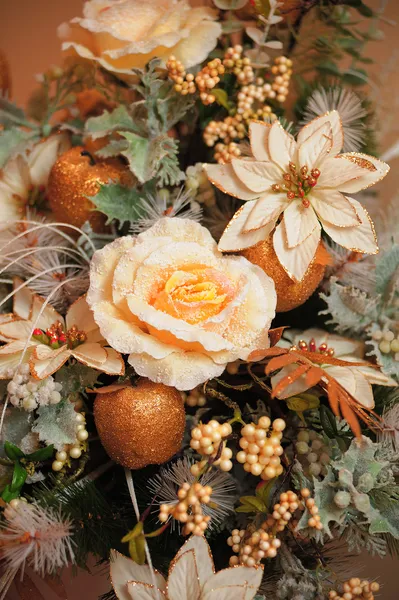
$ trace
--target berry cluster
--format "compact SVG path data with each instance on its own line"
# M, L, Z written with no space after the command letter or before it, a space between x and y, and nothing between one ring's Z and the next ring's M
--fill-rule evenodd
M280 494L279 502L274 505L272 514L263 522L258 530L250 532L243 530L234 530L226 542L238 556L231 556L229 565L234 566L238 564L243 564L247 566L253 566L259 563L265 558L274 558L277 554L278 549L281 545L281 541L275 536L285 529L294 514L298 510L304 510L306 506L312 515L308 522L309 526L321 530L322 526L314 500L310 498L310 492L306 487L300 491L301 498L294 492L289 490Z
M259 419L258 424L253 423L245 425L241 431L241 437L239 444L242 449L236 456L238 462L243 464L244 470L251 473L256 476L260 476L265 481L272 479L280 475L283 471L280 458L284 451L281 445L282 433L286 426L284 419L275 419L272 424L269 417L264 416Z
M179 501L175 504L160 504L159 520L164 523L171 517L184 524L182 531L183 535L203 535L207 527L211 517L203 514L201 504L207 504L211 501L212 487L208 485L204 486L197 482L192 485L185 483L181 486L177 493Z
M51 376L39 381L32 378L30 374L29 364L22 364L14 375L12 380L8 383L7 390L9 394L9 401L14 407L22 408L26 411L31 412L40 406L46 406L50 404L58 404L61 400L61 396L60 392L62 388L61 384L55 382Z
M243 48L240 44L233 47L229 47L225 53L223 61L223 65L227 70L235 75L240 85L245 85L252 82L254 80L255 76L250 59L242 56Z
M275 63L271 70L272 74L275 75L274 83L272 85L272 90L276 95L276 100L281 103L285 102L288 92L289 85L292 73L292 61L284 56L280 56L275 59Z
M182 397L185 404L190 407L201 407L205 406L206 402L206 396L201 393L200 389L196 388L188 392L181 392Z
M297 198L302 200L302 205L306 208L310 208L310 202L307 196L312 189L316 186L321 173L319 169L315 168L309 172L307 165L303 166L298 169L294 162L289 162L289 170L282 175L283 182L272 184L272 191L279 193L284 192L289 200ZM305 341L301 339L298 345L299 349L312 351L316 351L316 345L313 339L309 343L309 348ZM326 344L322 344L318 351L332 356L334 351L330 354ZM310 348L313 342L314 349ZM321 347L325 350L322 352Z
M232 536L227 539L228 545L232 547L233 552L237 553L240 556L234 556L230 557L230 566L235 566L241 564L252 567L260 563L263 558L274 558L277 554L278 549L281 545L281 542L278 538L270 536L262 527L248 535L245 530L232 530Z
M203 69L195 76L190 73L186 73L183 64L173 56L170 56L166 64L169 76L175 83L174 90L182 95L195 94L198 90L202 104L207 105L214 103L217 98L210 92L220 81L220 76L226 72L221 60L217 58L209 61Z
M55 459L52 464L52 471L59 472L64 468L65 464L69 464L69 458L76 459L80 458L82 451L82 447L88 438L88 432L85 426L85 417L83 413L76 413L75 418L76 422L75 432L76 430L76 443L65 446L63 450L59 450L56 454Z
M216 201L214 189L205 172L203 167L203 163L197 163L194 165L189 166L186 170L186 179L184 184L187 191L194 196L197 202L208 207L215 205Z
M388 354L393 353L395 362L399 362L399 333L395 336L394 332L388 329L382 330L377 330L373 332L372 336L373 340L379 342L378 347L382 354Z
M57 349L66 344L67 344L69 348L74 348L85 342L87 338L85 331L79 331L77 327L74 325L67 331L65 331L64 327L60 321L57 321L44 331L38 328L34 329L32 336L35 340L47 345L54 349Z
M305 473L316 477L320 475L325 475L327 471L326 465L330 462L329 449L325 446L322 438L318 433L313 430L309 430L302 429L297 436L297 441L295 445L296 451L299 456L300 461L304 468Z
M341 594L334 590L330 591L328 596L329 600L374 600L374 593L379 591L380 587L377 582L370 582L367 580L361 580L358 578L352 578L343 584L343 590Z
M233 465L231 460L232 456L232 451L226 446L226 442L222 439L232 434L232 426L228 423L219 424L217 420L212 420L207 424L201 424L191 430L191 436L190 447L206 458L198 463L194 463L191 468L191 472L194 476L198 476L207 463L217 466L223 471L230 471Z

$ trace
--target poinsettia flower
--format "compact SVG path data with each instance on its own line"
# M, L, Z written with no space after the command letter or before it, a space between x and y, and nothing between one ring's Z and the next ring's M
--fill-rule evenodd
M149 566L141 566L115 551L111 552L110 574L113 587L118 600L238 600L251 600L255 595L261 583L263 572L263 566L250 567L242 566L231 567L215 573L211 551L205 538L201 536L192 536L181 548L171 563L167 581L156 570L153 578Z
M220 251L238 251L250 247L267 238L273 232L273 246L281 264L292 279L298 281L302 280L314 257L320 241L322 228L337 244L356 252L374 254L378 252L374 227L367 212L361 204L349 195L369 187L385 177L389 170L389 166L374 157L354 152L340 154L344 141L341 120L337 111L332 111L312 121L302 128L296 141L276 120L272 125L256 121L250 123L250 140L253 157L248 158L236 158L226 165L204 165L211 183L225 192L246 202L236 213L228 225L219 243Z
M372 409L374 405L374 399L371 384L390 386L396 386L396 382L377 369L367 365L363 359L364 355L364 343L333 334L319 329L313 328L302 332L295 330L289 330L284 333L284 337L279 341L278 346L289 348L295 346L299 351L303 349L307 351L307 357L312 351L331 357L337 358L343 361L357 363L361 361L365 363L360 366L349 366L335 365L326 363L322 365L323 370L332 377L360 404L368 409ZM305 374L286 387L277 396L282 399L290 397L306 391L309 387ZM298 367L294 363L284 367L270 379L274 390L278 383Z
M14 285L16 289L12 314L1 315L0 324L0 340L7 343L0 347L0 379L12 378L26 348L22 362L29 362L31 374L37 379L43 379L54 373L71 357L88 366L112 375L121 375L124 371L124 363L120 354L112 348L107 347L84 296L81 297L70 306L65 319L49 303L43 308L44 298L32 293L27 287L17 288L23 283L16 278Z
M33 190L44 191L47 184L50 171L59 155L66 151L70 146L69 136L65 133L58 133L36 144L31 151L17 156L8 161L2 170L0 176L0 203L1 207L0 228L10 221L18 220L24 217L29 199Z

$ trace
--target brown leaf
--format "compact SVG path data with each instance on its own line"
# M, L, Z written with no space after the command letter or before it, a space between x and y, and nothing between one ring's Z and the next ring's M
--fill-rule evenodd
M324 372L322 368L312 366L310 370L306 373L306 382L309 387L310 388L316 385L320 380L324 374Z
M249 356L247 360L249 362L257 361L271 356L277 356L288 353L288 349L284 348L276 347L277 346L266 349L261 349L253 351Z
M294 353L288 353L278 357L272 358L267 365L264 372L268 375L272 372L278 370L287 365L297 362L298 358Z
M357 417L355 413L349 405L348 400L344 396L344 394L341 394L340 402L340 406L342 415L345 419L349 425L351 429L357 438L361 438L361 429L360 424Z
M339 419L340 416L340 409L339 411L340 402L339 387L337 382L331 377L328 382L327 392L330 405L333 412Z
M327 364L337 366L348 366L352 367L357 366L373 366L370 363L363 361L356 362L346 361L330 356L321 353L302 350L300 355L302 355L311 361L318 364Z
M269 330L269 335L270 343L271 347L275 346L280 340L282 336L284 331L287 327L288 326L284 326L276 328Z
M275 387L272 392L272 397L276 397L289 385L295 381L299 378L311 368L311 365L306 364L299 366L293 371L288 375L281 380L279 382Z
M96 389L87 388L85 389L86 393L90 393L103 394L109 393L130 387L132 387L131 383L127 382L125 383L113 384Z

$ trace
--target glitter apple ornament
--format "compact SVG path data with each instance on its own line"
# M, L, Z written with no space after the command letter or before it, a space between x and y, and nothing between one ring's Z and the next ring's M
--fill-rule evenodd
M273 279L277 295L277 301L276 312L287 312L301 305L311 296L318 286L323 278L327 261L327 252L321 243L320 244L315 259L309 267L304 277L301 281L295 281L291 279L279 261L273 247L272 238L268 238L254 246L243 250L240 254L252 263L258 265L269 276Z
M124 163L117 159L96 160L83 146L76 146L61 155L54 165L50 173L47 191L48 200L55 220L80 227L88 220L94 231L99 232L103 231L105 227L106 217L98 211L92 210L95 208L89 197L96 195L102 184L113 182L128 186L133 184L133 176Z
M115 390L114 386L110 386L110 392L104 388L103 393L98 393L94 403L94 414L95 422L100 439L109 456L120 465L132 469L138 469L150 464L162 464L171 458L181 447L185 426L185 416L184 403L180 393L175 388L156 383L144 378L139 380L135 386L121 387Z

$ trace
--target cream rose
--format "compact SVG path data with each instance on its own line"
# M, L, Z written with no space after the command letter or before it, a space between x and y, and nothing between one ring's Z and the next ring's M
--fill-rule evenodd
M75 19L60 26L58 32L63 41L62 50L73 50L81 57L96 61L104 68L117 74L123 79L129 79L132 68L143 68L152 57L166 59L173 53L187 68L202 62L215 47L222 28L216 20L217 12L207 7L192 8L186 0L90 0L84 4L84 17Z
M128 360L138 374L182 390L191 389L210 378L221 375L228 363L240 359L246 360L253 350L269 347L268 331L276 308L276 295L273 281L257 266L238 256L223 256L207 229L190 220L175 218L163 218L147 231L136 237L129 236L120 238L95 253L91 265L90 286L87 299L102 334L112 348L129 356Z

